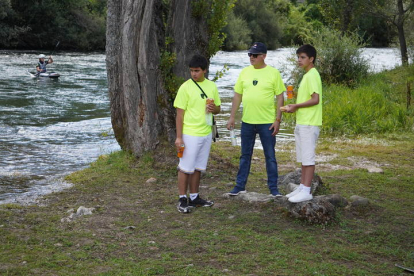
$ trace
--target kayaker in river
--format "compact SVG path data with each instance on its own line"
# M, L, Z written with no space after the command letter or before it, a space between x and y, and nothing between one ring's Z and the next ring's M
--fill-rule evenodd
M49 57L47 61L45 61L45 55L43 54L38 55L39 61L36 67L37 73L45 73L46 71L46 65L49 64L53 63L53 60L51 56Z

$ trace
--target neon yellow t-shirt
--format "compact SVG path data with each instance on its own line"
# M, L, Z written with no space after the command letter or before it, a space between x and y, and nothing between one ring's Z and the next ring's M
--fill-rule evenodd
M174 102L174 107L179 108L184 110L183 134L195 136L205 136L211 133L211 126L206 123L206 98L201 97L202 92L192 79L189 79L180 86ZM216 106L221 106L221 101L219 97L218 90L214 82L206 79L202 82L196 82L203 90L208 97L209 98L213 98Z
M275 96L283 93L286 89L284 85L279 71L275 68L268 65L264 68L256 70L252 64L251 66L247 67L242 70L234 87L235 92L242 95L243 112L242 121L251 124L264 124L273 123L276 117Z
M322 126L322 85L320 76L318 72L315 68L312 68L304 75L302 80L300 83L298 91L297 99L296 103L302 103L307 101L311 99L311 94L315 93L319 94L319 104L312 106L308 107L300 108L296 111L296 123L302 125L307 125Z

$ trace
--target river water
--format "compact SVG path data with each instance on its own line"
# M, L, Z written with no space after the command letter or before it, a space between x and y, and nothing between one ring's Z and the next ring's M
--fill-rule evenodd
M15 202L28 202L40 195L56 191L71 186L62 179L67 174L85 167L100 155L119 150L111 129L105 62L105 55L101 53L83 53L61 52L55 55L53 64L48 65L48 71L55 71L61 74L60 79L31 78L27 71L36 66L38 51L0 51L0 65L2 69L0 77L0 204ZM217 83L222 101L222 112L217 118L221 140L228 140L229 132L223 128L229 116L233 92L232 88L242 68L249 65L249 60L245 52L219 52L212 60L210 71L212 75L227 63L229 70ZM375 72L393 68L400 64L399 52L395 49L365 49L364 54L370 62L371 70ZM292 66L286 59L292 55L292 49L282 49L268 52L267 63L281 70L284 80L288 79ZM282 130L277 140L292 140L291 131Z

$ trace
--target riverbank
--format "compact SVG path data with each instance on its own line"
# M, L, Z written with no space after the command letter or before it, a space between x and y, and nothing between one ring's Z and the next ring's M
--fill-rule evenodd
M5 275L406 275L396 264L414 267L414 259L412 251L414 222L414 169L412 165L414 158L413 133L345 139L322 138L318 146L318 173L331 193L338 193L347 198L354 194L369 198L371 205L360 211L339 210L336 223L325 226L310 225L289 217L285 211L271 203L251 204L222 198L222 194L228 191L237 172L239 150L226 142L215 143L212 150L208 172L202 176L201 195L216 202L212 208L197 209L192 214L180 214L176 209L177 195L175 166L177 162L173 147L166 146L160 151L137 160L122 151L102 156L88 168L70 175L66 179L74 184L73 188L46 196L36 206L0 205L0 274ZM267 193L263 152L256 149L248 186L249 191ZM298 166L294 161L294 142L286 142L277 144L280 175L288 173ZM94 209L92 214L68 219L71 212L82 206ZM384 173L371 173L365 168L367 164L381 168Z

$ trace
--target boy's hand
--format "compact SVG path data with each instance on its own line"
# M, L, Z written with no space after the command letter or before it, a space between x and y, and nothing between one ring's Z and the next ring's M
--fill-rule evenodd
M293 113L298 109L295 104L288 104L290 105L286 105L286 110L285 112L289 113Z
M177 153L178 152L181 146L181 145L185 144L184 143L182 138L176 138L175 144L177 149Z
M209 114L210 113L214 112L215 108L214 99L209 98L207 103L206 104L206 110Z

